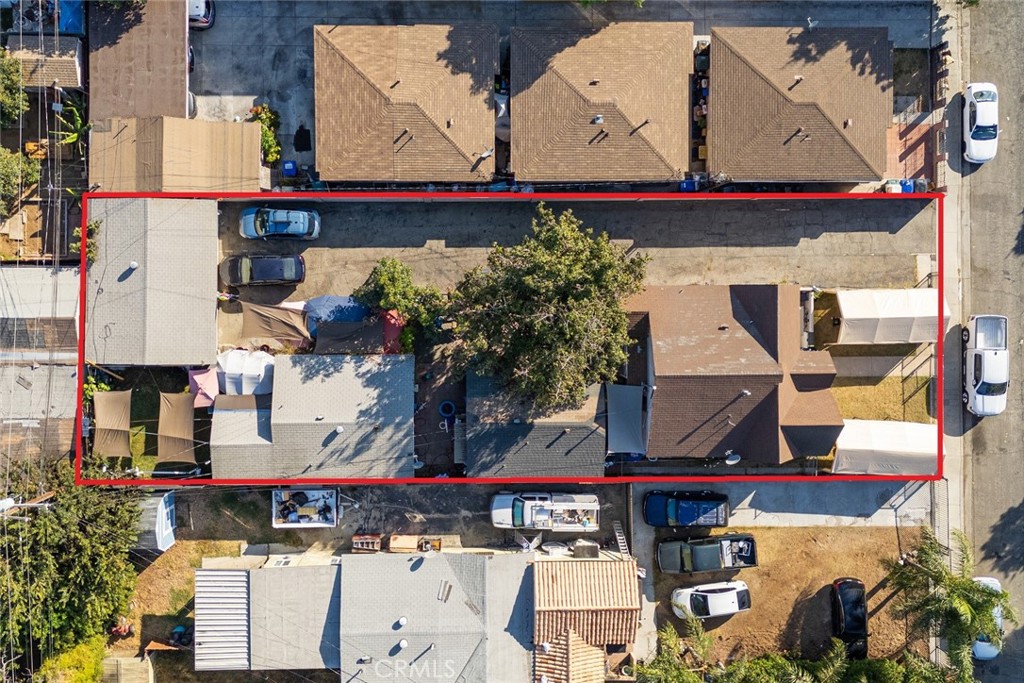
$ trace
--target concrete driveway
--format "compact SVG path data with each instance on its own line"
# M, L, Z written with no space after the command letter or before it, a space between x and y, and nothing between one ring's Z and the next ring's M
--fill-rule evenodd
M933 253L936 237L936 204L922 200L850 200L816 201L799 199L790 201L748 200L699 200L656 202L550 202L555 211L571 208L586 226L605 231L618 243L649 255L648 283L653 285L793 282L824 287L912 287L918 279L916 254ZM411 266L416 281L449 289L468 270L483 263L492 244L515 245L527 234L536 209L533 201L444 201L441 195L433 202L370 202L339 199L291 202L287 205L316 207L322 215L321 238L314 242L266 242L241 239L237 231L238 213L244 202L221 203L221 257L241 252L303 253L307 270L306 282L294 288L262 287L243 292L243 299L263 303L301 300L324 294L348 295L363 282L376 262L385 255L397 258ZM236 343L241 320L222 310L222 343Z
M711 26L804 26L810 14L820 26L887 26L895 47L929 47L934 20L930 0L906 0L897 4L887 0L829 3L751 0L658 0L638 9L630 2L611 2L586 8L575 2L539 2L535 0L465 0L460 2L367 0L217 0L217 19L212 30L190 33L197 64L190 80L200 119L225 120L248 116L248 109L257 103L268 103L281 114L282 158L313 165L315 152L294 152L294 132L303 124L315 134L312 26L319 24L396 24L474 22L492 22L500 28L503 52L507 58L508 34L512 26L600 27L612 21L693 21L695 35L709 35Z

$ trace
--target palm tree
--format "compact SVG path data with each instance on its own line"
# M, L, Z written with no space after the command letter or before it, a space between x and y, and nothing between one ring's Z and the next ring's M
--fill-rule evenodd
M689 615L686 619L686 637L681 637L671 624L667 624L658 631L658 654L650 661L637 666L637 683L703 683L703 675L713 651L714 641L705 631L700 620Z
M840 683L845 673L849 663L847 656L846 645L838 639L832 638L829 650L818 660L814 662L800 662L792 661L788 662L785 683Z
M953 534L955 543L953 569L949 564L941 545L930 528L925 527L917 547L897 560L883 560L891 586L899 594L893 608L897 616L911 618L912 628L920 632L937 635L947 640L950 662L955 670L958 683L974 683L971 649L974 640L981 633L986 634L998 648L1001 644L1001 633L993 614L995 607L1001 607L1004 619L1016 625L1017 620L1006 591L996 591L974 581L975 561L970 543L963 531L955 530Z
M55 115L61 126L62 130L51 131L52 134L59 138L60 144L71 146L79 156L84 156L86 142L92 125L84 116L84 104L78 97L71 97L63 106L63 112Z

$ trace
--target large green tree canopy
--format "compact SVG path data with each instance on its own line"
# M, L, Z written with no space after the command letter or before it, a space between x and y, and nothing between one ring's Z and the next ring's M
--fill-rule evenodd
M541 203L532 225L532 234L513 247L493 246L485 265L468 272L453 294L453 317L456 323L456 334L471 365L483 374L496 376L511 394L531 400L537 409L550 410L581 404L590 383L613 378L617 370L627 359L625 348L629 343L627 315L622 305L623 298L642 290L648 257L627 254L624 248L611 243L606 233L596 235L568 210L559 215Z
M106 630L112 618L124 610L134 590L136 574L128 556L136 542L139 511L136 487L105 489L93 486L75 486L72 467L63 460L44 472L44 488L54 493L49 510L31 510L17 515L30 521L0 520L0 592L4 628L0 630L0 671L28 667L29 663L65 650ZM37 476L26 474L20 482L12 482L12 494L26 499L39 491Z

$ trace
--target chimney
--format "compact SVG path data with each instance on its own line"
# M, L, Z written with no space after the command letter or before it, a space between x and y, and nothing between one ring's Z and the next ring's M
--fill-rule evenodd
M797 75L794 77L796 83L800 83L804 78L804 76L802 75Z
M844 128L848 128L852 127L853 123L853 118L849 118L844 121Z

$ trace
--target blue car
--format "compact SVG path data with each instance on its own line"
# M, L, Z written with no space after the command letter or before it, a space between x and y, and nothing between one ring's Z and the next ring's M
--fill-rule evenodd
M248 239L289 239L316 240L320 233L320 217L317 211L301 209L276 209L264 207L249 207L242 210L240 215L239 230L241 237Z
M729 519L729 507L727 495L709 491L651 491L644 497L642 509L644 521L652 527L672 528L706 526L713 527L727 526Z

